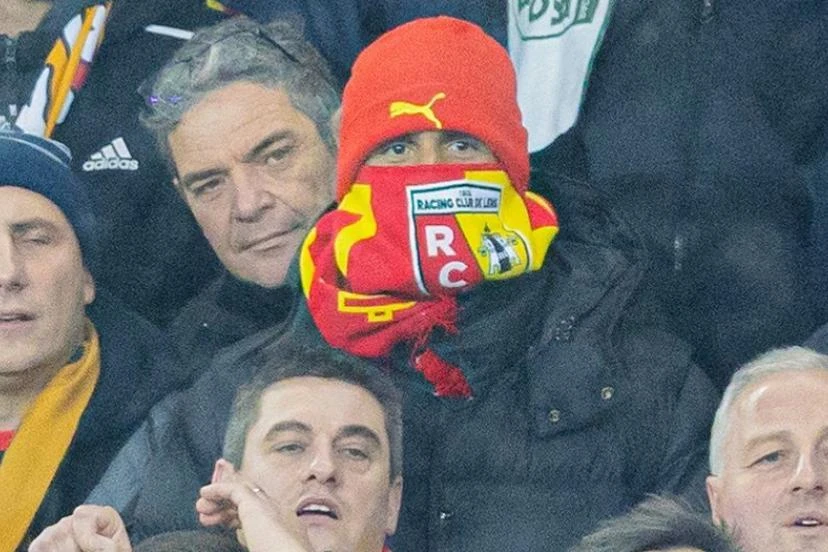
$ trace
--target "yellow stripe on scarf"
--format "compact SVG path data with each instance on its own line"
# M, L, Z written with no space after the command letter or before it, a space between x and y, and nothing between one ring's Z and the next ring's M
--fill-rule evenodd
M205 0L205 5L210 9L224 13L227 13L229 10L222 3L217 0Z
M98 336L91 322L87 322L87 339L81 359L62 368L29 407L0 465L0 488L4 497L0 504L0 552L13 552L22 541L49 488L74 436L81 416L85 410L95 387L100 373L100 352Z
M56 126L64 120L71 106L78 88L84 83L94 57L104 36L104 28L111 6L111 1L87 7L70 19L61 32L45 61L45 66L36 82L30 98L20 111L15 124L26 132L50 138Z
M59 118L64 109L65 102L70 93L73 81L81 61L81 55L92 30L95 19L92 12L97 8L88 8L82 19L81 28L67 58L66 46L59 42L47 58L46 62L54 68L56 77L53 83L52 95L53 99L49 106L49 110L46 121L46 136L51 136ZM95 39L96 47L98 41Z

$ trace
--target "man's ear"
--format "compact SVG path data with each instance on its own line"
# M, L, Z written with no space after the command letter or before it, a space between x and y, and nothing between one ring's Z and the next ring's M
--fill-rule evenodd
M232 463L223 458L219 458L216 462L211 479L211 483L216 483L224 481L237 473Z
M339 134L341 119L341 107L339 107L331 116L329 124L331 130L331 134L333 138L334 144L337 150L339 149Z
M83 295L84 305L90 305L94 301L96 294L96 288L93 277L88 269L84 268L83 281L82 287L83 291Z
M183 188L181 184L180 180L177 175L173 177L171 182L177 192L182 200L189 206L188 197Z
M706 479L706 489L711 511L711 516L715 524L721 525L723 521L721 518L721 510L719 503L721 496L721 479L715 475L709 475Z
M392 483L389 490L388 515L386 522L386 535L393 535L396 531L398 519L401 507L403 484L402 476L398 475Z

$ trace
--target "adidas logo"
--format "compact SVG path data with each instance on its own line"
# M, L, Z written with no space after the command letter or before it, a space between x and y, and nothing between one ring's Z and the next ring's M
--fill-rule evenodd
M134 171L139 169L139 163L131 155L123 138L118 137L110 143L91 155L87 161L82 165L82 170L86 172L105 170L125 170Z

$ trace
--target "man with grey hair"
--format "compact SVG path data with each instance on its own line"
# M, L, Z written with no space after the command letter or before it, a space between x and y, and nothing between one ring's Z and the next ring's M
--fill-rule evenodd
M159 405L115 460L87 502L113 505L124 517L135 539L195 525L192 507L199 487L210 477L216 450L221 450L226 414L215 405L231 405L236 387L250 380L261 343L280 336L293 293L284 282L289 263L306 231L333 198L334 139L331 127L339 100L324 61L302 37L300 27L288 20L259 25L245 18L234 18L200 31L172 57L153 82L141 87L149 106L143 120L154 131L176 174L175 184L228 272L185 308L171 327L171 334L198 377L191 388Z
M336 145L331 121L339 105L339 94L325 61L302 36L302 20L278 20L263 26L241 15L203 29L177 51L155 78L141 87L147 106L141 121L152 131L175 176L174 184L226 271L183 308L169 328L182 356L195 371L203 371L218 350L284 319L292 294L283 286L288 267L306 232L333 199L333 174Z
M769 351L738 370L726 390L716 414L711 434L710 453L711 474L707 480L707 489L714 521L730 528L744 552L824 552L828 548L828 357L800 346Z

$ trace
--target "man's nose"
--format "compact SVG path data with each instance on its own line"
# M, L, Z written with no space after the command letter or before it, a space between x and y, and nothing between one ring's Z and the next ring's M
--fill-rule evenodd
M804 454L800 457L791 481L791 489L795 492L811 493L813 492L824 493L826 489L826 479L828 479L828 459L823 451L818 451L811 454Z
M26 285L25 272L22 259L11 237L9 236L4 236L0 238L0 291L7 291L20 289Z
M275 199L268 188L271 183L256 164L250 164L244 163L232 173L234 193L233 215L236 220L243 222L254 222L260 218L263 212L271 207Z
M426 140L421 145L419 153L419 158L417 161L418 164L426 165L446 163L450 161L447 157L446 153L441 149L437 143Z
M307 480L315 480L319 483L326 484L337 481L337 467L335 451L328 447L319 447L314 449L310 457L307 469Z

